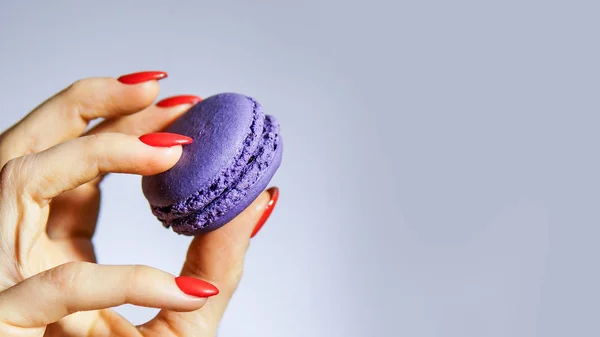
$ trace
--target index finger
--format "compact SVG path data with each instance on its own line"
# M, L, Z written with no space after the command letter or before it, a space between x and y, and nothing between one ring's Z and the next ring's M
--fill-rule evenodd
M23 172L19 180L21 191L33 200L44 203L65 191L70 190L90 181L102 174L112 172L145 175L152 175L168 170L179 160L182 150L180 145L190 143L192 139L181 135L167 134L172 137L163 137L159 134L145 135L149 137L159 138L163 143L153 142L157 145L148 145L150 142L134 136L115 133L106 133L78 138L58 145L40 153L22 159L16 164Z

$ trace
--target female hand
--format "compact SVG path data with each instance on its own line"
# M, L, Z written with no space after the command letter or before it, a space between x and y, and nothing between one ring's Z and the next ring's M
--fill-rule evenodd
M26 117L0 136L0 306L0 336L214 336L223 313L241 277L245 253L251 236L266 220L277 197L277 189L263 192L251 206L229 224L216 231L193 238L180 278L147 266L103 266L97 264L91 239L94 233L100 202L100 181L109 172L151 175L168 170L178 161L182 150L180 145L170 144L152 146L139 140L140 135L162 130L200 98L192 96L180 96L152 104L159 92L158 80L167 76L161 72L146 72L115 78L95 78L78 81L39 106ZM153 320L136 327L108 308L126 303L162 309ZM103 122L86 132L88 121L103 117Z

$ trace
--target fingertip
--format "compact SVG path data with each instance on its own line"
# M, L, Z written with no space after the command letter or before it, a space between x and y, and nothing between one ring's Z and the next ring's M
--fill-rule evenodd
M183 150L181 145L177 145L169 147L152 147L147 145L143 145L150 149L149 150L148 163L146 164L147 169L144 175L152 175L161 173L166 171L170 169L175 166L181 157Z
M272 191L270 189L262 192L259 195L253 202L244 212L248 220L249 219L254 219L258 220L258 219L269 205L271 198Z
M165 148L166 153L165 154L166 158L169 162L170 163L170 167L169 168L175 165L180 159L183 153L183 146L181 145L178 145L167 148Z
M182 155L184 146L193 142L192 138L183 135L163 132L144 134L138 138L141 143L143 143L146 149L157 154L150 154L150 159L154 165L149 165L152 167L157 166L155 167L161 171L157 173L163 172L173 167L178 162Z
M140 110L153 104L153 103L157 98L159 94L160 90L160 84L156 81L148 81L150 82L145 82L135 85L130 85L119 83L119 84L126 93L128 100L129 98L132 102L136 102Z
M273 186L262 193L267 195L264 196L269 199L265 206L264 202L258 204L256 211L262 214L261 215L254 228L250 236L252 238L258 233L269 218L274 209L279 197L279 187Z
M157 98L160 88L159 81L168 77L167 73L163 71L142 71L140 72L132 73L120 76L114 79L126 90L131 90L138 93L141 96L137 97L147 106L153 103Z

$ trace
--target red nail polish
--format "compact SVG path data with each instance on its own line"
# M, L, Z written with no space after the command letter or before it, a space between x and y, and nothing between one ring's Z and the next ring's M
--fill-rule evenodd
M151 146L160 147L170 147L172 146L189 144L193 142L192 138L178 134L162 132L157 133L152 133L140 136L139 139L144 143Z
M137 84L153 80L158 80L166 78L168 76L166 72L160 71L143 71L145 72L140 72L128 74L122 76L118 78L118 81L125 84Z
M266 222L271 214L277 202L279 195L279 190L277 187L273 187L268 190L270 194L271 198L265 209L263 214L251 234L251 238L252 238L256 235Z
M192 296L201 297L210 297L219 294L219 289L213 285L205 281L191 277L183 276L175 277L175 281L178 287L185 293Z
M171 107L184 104L189 104L193 105L201 101L202 100L200 97L192 95L181 95L179 96L175 96L163 99L157 103L156 102L156 106L161 107Z

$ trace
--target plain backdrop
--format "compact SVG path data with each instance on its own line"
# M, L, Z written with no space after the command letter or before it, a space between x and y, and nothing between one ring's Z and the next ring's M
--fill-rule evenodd
M413 1L274 0L268 1L0 1L0 125L5 129L46 98L82 76L117 76L134 71L159 69L170 72L159 97L187 93L207 96L228 90L253 95L281 121L285 144L284 161L272 184L281 187L281 198L270 220L253 242L248 254L244 279L223 321L220 337L463 336L592 336L600 334L599 316L600 188L598 151L600 119L600 65L598 1ZM104 184L103 207L95 243L101 264L145 264L178 273L189 241L162 228L151 214L141 192L139 177L112 175ZM117 309L137 325L153 316L155 310L124 306Z

